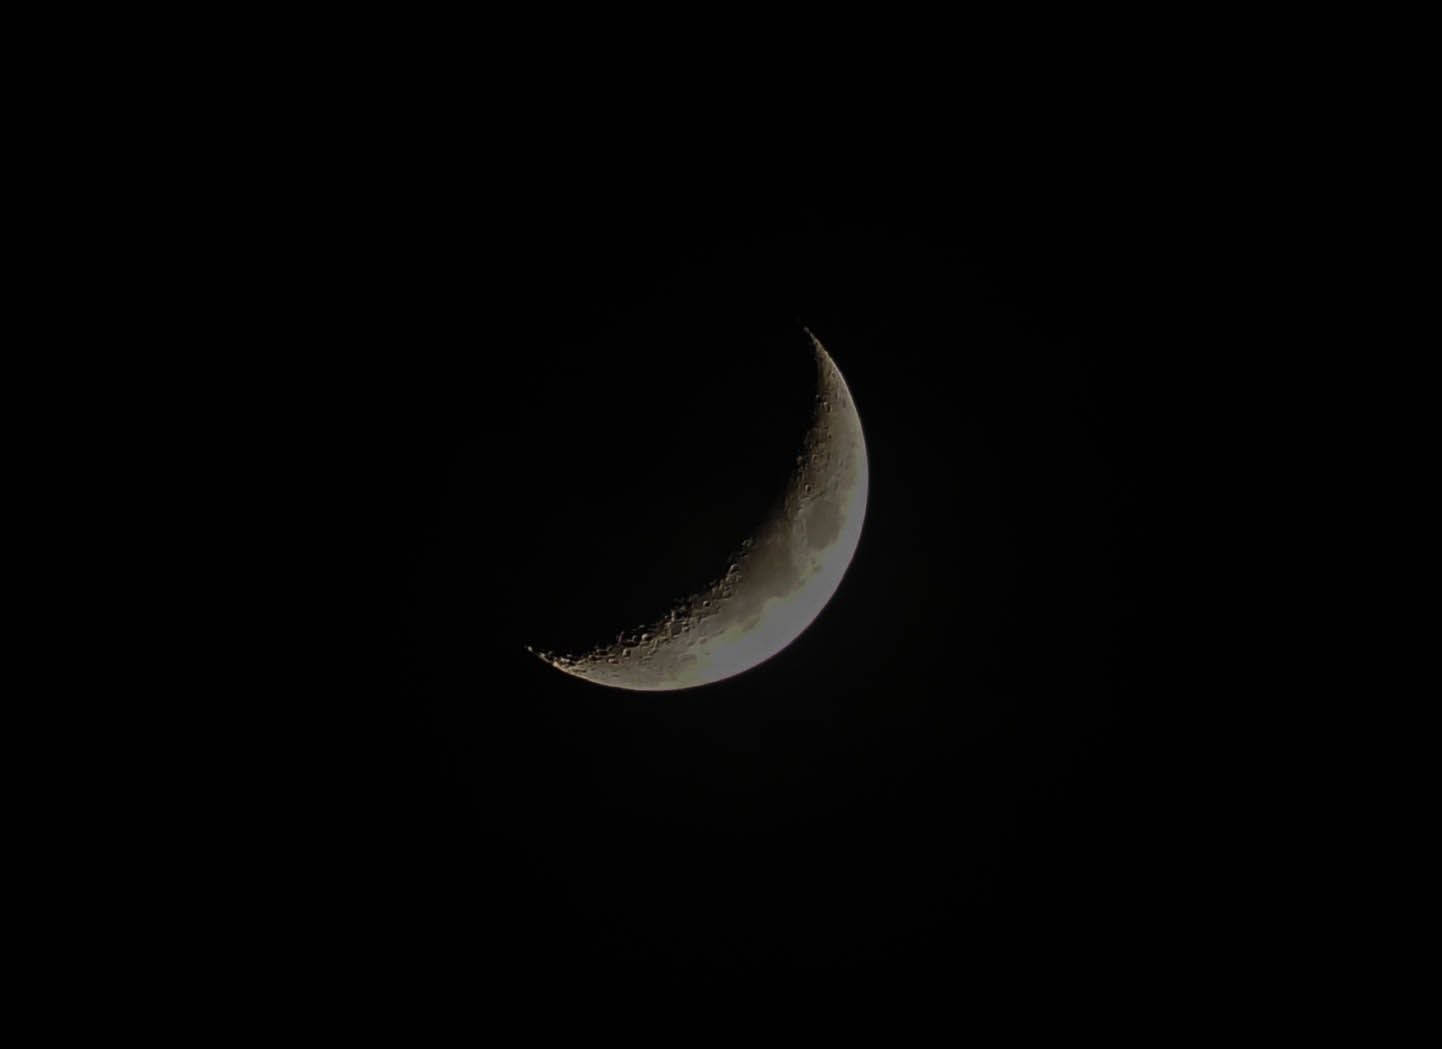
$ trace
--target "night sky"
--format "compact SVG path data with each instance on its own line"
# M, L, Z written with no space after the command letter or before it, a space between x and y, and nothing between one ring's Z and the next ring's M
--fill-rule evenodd
M1196 863L1186 852L1187 669L1166 660L1172 628L1160 602L1184 552L1166 549L1156 483L1171 467L1158 430L1187 336L1175 307L1169 202L1072 186L1059 197L1048 177L951 178L884 192L657 182L574 190L565 171L468 195L452 182L405 197L339 251L350 279L336 282L331 457L347 478L343 536L354 570L343 590L367 624L348 646L342 685L316 684L332 737L314 757L323 800L305 850L325 873L313 891L359 956L458 958L496 986L745 974L935 980L1042 965L1086 969L1112 958L1173 958L1199 920ZM868 443L871 492L860 547L838 592L809 630L779 656L736 678L697 690L650 694L602 689L547 668L523 648L585 646L642 621L712 577L780 490L805 425L810 374L802 326L823 341L852 388Z

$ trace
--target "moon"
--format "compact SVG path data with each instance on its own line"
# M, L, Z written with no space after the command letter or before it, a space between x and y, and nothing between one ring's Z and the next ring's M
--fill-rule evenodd
M600 685L639 691L669 691L697 687L733 677L775 656L807 629L836 592L859 544L868 494L868 464L862 428L853 397L833 359L808 329L818 376L810 424L784 490L763 522L738 546L714 580L699 592L678 601L664 614L586 652L570 655L527 649L557 670Z

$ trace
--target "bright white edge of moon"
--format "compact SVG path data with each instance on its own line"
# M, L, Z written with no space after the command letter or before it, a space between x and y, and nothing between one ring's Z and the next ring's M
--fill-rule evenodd
M806 630L837 590L859 543L868 492L868 465L861 425L849 388L823 345L809 331L818 375L812 420L785 490L763 524L732 555L723 574L703 590L680 601L656 620L618 635L615 640L573 656L529 649L554 668L594 683L631 690L662 691L691 688L730 678L775 656Z

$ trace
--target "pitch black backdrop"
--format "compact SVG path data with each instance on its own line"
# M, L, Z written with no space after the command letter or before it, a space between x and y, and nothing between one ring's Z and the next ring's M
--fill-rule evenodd
M1077 966L1178 957L1198 931L1202 896L1182 770L1190 767L1188 670L1166 661L1172 629L1160 600L1185 554L1164 549L1155 482L1170 466L1163 422L1192 333L1177 290L1194 227L1180 200L1059 183L1044 173L1021 183L958 179L898 193L746 192L714 179L693 191L657 182L581 193L563 171L534 184L414 186L326 247L338 270L323 280L329 382L318 487L343 476L331 545L345 552L338 592L357 614L328 674L308 686L329 727L308 759L321 787L301 852L317 872L297 904L330 916L325 933L355 958L434 960L511 984L726 971L942 974L1033 964ZM634 623L708 576L775 494L799 434L808 391L802 325L825 342L852 387L868 440L872 487L860 549L838 593L809 631L782 654L738 678L701 690L655 695L604 690L548 670L523 645L580 645Z

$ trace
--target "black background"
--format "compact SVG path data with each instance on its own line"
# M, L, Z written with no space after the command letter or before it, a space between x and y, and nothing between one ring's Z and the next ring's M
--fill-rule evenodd
M511 986L732 974L927 979L1046 966L1083 974L1124 960L1137 973L1189 957L1209 917L1211 877L1198 810L1195 668L1174 657L1190 553L1175 540L1163 483L1179 468L1169 421L1201 337L1196 280L1209 265L1205 207L1195 193L1055 170L937 172L863 186L676 175L584 180L567 170L414 183L356 221L316 220L333 271L316 280L327 367L318 459L304 470L334 524L314 542L318 560L342 550L331 597L350 609L332 667L309 685L325 728L301 755L315 781L297 839L316 876L302 896L339 955L437 962ZM810 629L783 653L745 675L699 690L648 695L599 688L548 669L523 647L580 647L641 621L710 576L778 491L802 429L809 390L803 324L825 342L852 389L866 434L872 481L862 543L839 591Z

